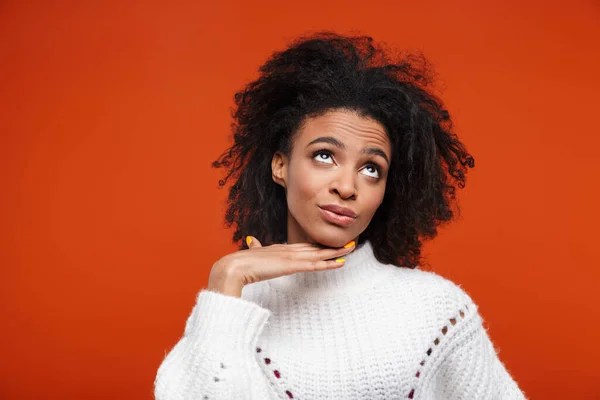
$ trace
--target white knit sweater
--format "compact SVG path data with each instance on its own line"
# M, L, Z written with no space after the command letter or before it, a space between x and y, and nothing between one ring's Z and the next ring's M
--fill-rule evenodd
M241 299L206 290L200 291L196 304L186 324L184 334L159 367L155 382L155 397L159 400L192 399L200 400L347 399L445 399L485 400L525 399L524 395L501 362L484 326L477 306L466 292L456 284L432 272L381 264L374 257L371 243L365 242L347 256L345 265L339 269L290 275L245 286Z

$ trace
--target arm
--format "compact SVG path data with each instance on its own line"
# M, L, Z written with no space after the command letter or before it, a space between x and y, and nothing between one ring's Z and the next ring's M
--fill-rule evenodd
M430 399L445 399L518 400L525 400L526 398L499 358L497 352L482 324L482 320L474 304L471 312L458 322L453 335L449 337L444 349L440 349L440 357L436 360L432 360L435 364L423 382L422 397Z
M256 237L247 237L248 249L229 254L223 257L214 264L209 275L208 289L199 293L196 306L188 319L183 337L167 355L160 366L155 381L155 399L160 400L208 399L213 400L261 400L288 399L289 395L269 383L256 358L256 343L270 315L270 311L252 302L240 298L244 285L295 273L338 268L344 264L336 260L354 250L354 241L342 248L322 248L308 243L262 246Z
M195 307L187 321L183 337L166 356L158 370L155 382L155 399L160 400L209 399L213 400L230 399L264 400L276 398L258 364L255 358L257 340L270 316L270 311L246 300L208 290L204 290L199 293Z

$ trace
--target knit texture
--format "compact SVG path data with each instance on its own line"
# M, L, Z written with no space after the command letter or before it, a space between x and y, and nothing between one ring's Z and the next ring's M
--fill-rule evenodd
M206 290L199 291L196 304L186 323L183 337L166 356L158 370L155 382L156 400L195 399L205 400L328 399L443 399L494 400L525 399L525 396L500 360L484 326L476 304L460 286L433 272L385 265L375 260L371 243L365 242L347 256L345 266L334 270L299 273L244 286L241 299Z

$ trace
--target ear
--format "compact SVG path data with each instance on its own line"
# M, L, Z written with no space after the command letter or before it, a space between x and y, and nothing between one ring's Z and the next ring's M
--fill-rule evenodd
M272 169L272 178L274 182L280 185L286 189L287 173L288 159L286 155L277 150L273 156L271 165Z

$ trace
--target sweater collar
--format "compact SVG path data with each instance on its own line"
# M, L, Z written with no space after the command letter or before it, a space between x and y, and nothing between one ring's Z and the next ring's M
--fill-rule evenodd
M282 294L287 294L295 296L302 296L322 295L329 296L361 289L381 277L394 266L382 264L375 258L372 246L368 240L358 244L355 250L345 256L345 265L339 268L329 270L310 272L301 272L272 279L267 281L272 289Z

